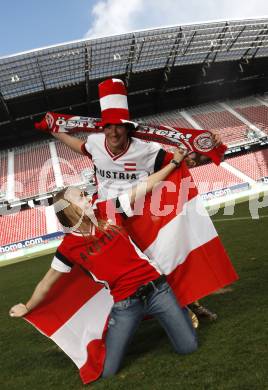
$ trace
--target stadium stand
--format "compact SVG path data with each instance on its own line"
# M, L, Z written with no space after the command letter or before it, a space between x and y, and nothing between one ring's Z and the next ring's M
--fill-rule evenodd
M263 177L268 177L268 149L264 149L253 153L248 153L240 156L228 158L227 162L239 170L252 178L252 179L257 180L261 179Z
M173 110L171 111L167 111L167 112L156 115L151 116L147 116L143 118L141 118L141 120L137 119L137 122L143 121L152 125L154 125L158 126L162 124L162 125L175 126L175 127L190 128L192 127L190 123L184 118L180 114L179 110Z
M249 99L247 99L243 101L234 102L234 106L235 110L245 117L248 120L263 131L268 135L268 107L260 103L257 99L253 100L253 98Z
M23 186L23 192L15 192L21 199L40 195L40 173L44 164L51 159L49 144L45 143L34 144L14 149L15 180L21 182ZM1 217L2 231L0 241L0 246L46 234L48 225L43 206L35 209L24 210L19 213ZM243 132L246 128L238 119L228 112L224 112L214 105L207 105L203 107L199 106L194 112L192 108L186 111L203 127L221 130L222 137L229 145L238 140L246 139ZM231 187L244 181L222 167L209 163L191 169L191 173L200 193L204 194L213 191ZM62 177L63 185L81 184L85 179L81 173L85 170L94 168L91 160L72 151L62 143L53 141L60 166ZM268 149L263 149L258 151L228 158L226 162L251 178L257 180L268 175ZM164 124L181 127L191 127L190 123L180 115L178 109L153 116L142 118L144 122L155 125ZM265 122L266 109L251 105L242 108L238 101L232 103L240 113L256 124ZM54 173L50 161L47 179L41 176L41 183L45 193L56 189ZM1 153L1 189L5 185L7 173L7 153ZM62 231L61 227L58 223L55 230ZM173 147L163 147L169 151ZM240 133L236 132L238 123ZM79 138L86 138L84 134ZM227 137L230 132L231 137ZM14 226L19 227L14 230Z
M0 199L5 196L4 195L6 190L7 176L7 155L6 153L2 153L0 156Z
M215 164L209 163L211 164L206 164L202 166L195 167L190 170L192 176L198 188L198 189L201 194L220 189L230 187L234 185L242 183L243 181L225 169L220 166L216 166Z
M27 240L30 238L41 236L47 234L47 229L45 213L45 207L39 207L35 208L27 209L13 214L0 216L1 227L0 236L0 246L1 246L20 241Z
M93 165L91 161L88 157L80 155L74 152L64 144L59 142L55 142L58 158L59 158L60 166L63 178L63 183L66 187L66 185L71 185L80 183L84 181L84 179L81 174L85 169L94 169Z
M14 165L16 189L15 192L16 197L20 199L31 197L48 192L55 189L55 178L52 166L51 157L48 144L46 143L36 145L28 145L21 148L15 148Z
M244 144L257 138L252 136L253 131L244 123L238 118L226 110L217 103L206 104L184 110L189 118L193 120L196 124L196 128L212 130L216 133L220 133L224 143L231 146ZM145 122L155 125L165 124L166 125L188 128L192 128L194 126L182 116L180 110L175 110L152 116L148 116L141 119ZM238 107L237 112L245 117L249 121L258 126L268 134L268 107L263 106L253 107L254 99L252 96L250 100L252 103L246 108L242 109ZM258 121L256 121L256 115L258 115ZM235 101L232 105L236 107ZM262 119L266 115L266 120ZM250 113L250 115L245 114Z
M2 152L0 156L0 192L7 193L10 204L18 199L24 202L24 206L39 204L55 190L69 184L79 184L88 178L82 172L93 167L88 158L76 154L54 139L45 141L42 135L33 129L33 122L40 120L47 110L80 115L99 116L98 83L106 77L120 77L128 85L129 101L134 118L154 112L158 114L141 118L144 122L156 125L162 124L177 127L210 129L221 134L223 142L229 146L227 163L248 176L241 179L226 169L209 164L193 168L191 172L201 193L209 192L242 183L249 178L256 180L268 175L267 160L267 150L258 150L268 145L268 139L259 139L268 133L268 104L267 81L268 45L263 33L267 27L268 18L254 20L234 21L176 26L136 32L93 40L84 40L36 50L0 59L0 113L1 147L11 152ZM1 216L1 245L53 232L55 223L49 217L48 207L43 213L43 207L24 210L16 214ZM47 173L41 170L48 160ZM27 143L32 142L26 146L16 146ZM247 148L249 153L241 155ZM245 98L249 93L256 95ZM6 185L9 172L8 189ZM76 136L84 138L85 134Z
M23 199L37 196L56 190L57 186L51 160L51 153L47 142L14 148L14 162L16 189L15 193L16 198ZM231 113L223 109L219 103L212 103L189 108L185 111L200 127L210 129L220 133L224 142L229 146L249 143L259 138L254 134L250 134L251 129ZM63 144L57 141L52 142L56 150L56 156L59 161L59 170L62 186L84 183L83 170L93 169L92 162L86 157L76 154ZM194 178L200 188L204 191L206 187L209 192L215 187L219 188L222 182L223 187L240 183L239 179L222 168L215 168L210 164L203 167L199 167L192 170ZM255 97L250 97L246 99L235 100L228 103L249 121L257 125L262 124L262 129L268 130L267 107L261 105ZM156 126L162 124L180 127L193 127L181 114L177 109L137 119L138 123L142 121ZM2 153L1 162L1 188L6 181L7 169L7 155ZM234 161L235 167L247 174L246 161L245 157L238 157L228 162ZM264 174L251 173L253 178L266 176L264 167ZM47 161L47 169L45 174L40 175L41 171ZM85 140L86 133L76 135ZM256 164L254 160L249 168L253 169ZM206 175L205 171L211 173L211 177ZM203 184L208 177L208 184ZM170 151L170 146L164 148ZM214 176L214 183L211 181Z
M14 177L16 185L15 192L15 197L19 199L23 199L32 197L50 192L57 188L55 177L51 161L51 154L48 142L29 145L14 149ZM190 108L186 110L188 116L194 120L202 128L210 129L220 133L224 142L230 147L241 144L249 143L258 138L252 129L251 129L231 113L223 109L219 103L213 103ZM57 158L59 159L61 180L62 185L78 184L82 183L84 179L81 173L85 170L93 168L92 162L87 158L79 155L73 152L60 142L52 142L55 146ZM261 105L255 96L244 99L236 100L228 103L240 114L255 125L261 127L262 125L262 130L268 131L268 107ZM192 127L192 125L183 117L178 109L172 110L152 116L147 116L137 120L156 125L162 124L180 127ZM6 181L7 169L7 154L2 154L1 159L1 179L0 183L2 189ZM223 180L218 180L220 173L217 174L217 182L233 183L235 180L222 171L223 175ZM203 180L202 168L198 173L195 179L198 182ZM46 162L47 169L45 174L39 175ZM85 134L79 134L79 138L85 138ZM243 172L247 173L243 165Z
M246 134L247 126L237 118L233 115L227 111L222 109L217 103L209 105L201 106L187 110L188 114L190 114L197 124L200 124L200 128L212 130L221 134L224 143L226 143L229 147L235 144L244 143L246 140Z

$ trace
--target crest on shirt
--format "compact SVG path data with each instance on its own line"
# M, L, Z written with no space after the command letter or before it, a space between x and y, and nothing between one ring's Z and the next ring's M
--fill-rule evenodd
M127 162L125 163L124 164L124 170L127 171L136 171L136 163L134 162Z

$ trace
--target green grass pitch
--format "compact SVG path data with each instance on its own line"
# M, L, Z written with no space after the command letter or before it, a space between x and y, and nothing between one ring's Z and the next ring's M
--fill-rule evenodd
M235 206L234 216L223 215L223 209L213 217L217 229L241 279L225 293L212 295L202 301L219 315L216 323L202 322L198 330L199 348L196 353L186 356L179 356L173 353L167 338L155 320L144 322L137 333L121 370L115 377L92 384L90 388L98 390L103 389L150 389L154 390L171 389L209 389L213 390L268 389L268 303L267 299L268 291L268 206L259 210L261 218L252 220L249 213L248 202ZM1 332L0 343L0 390L25 389L52 389L77 390L85 388L81 382L76 368L69 358L52 342L23 320L9 318L8 313L9 307L16 303L25 301L31 293L35 284L48 269L52 255L0 268L0 328Z

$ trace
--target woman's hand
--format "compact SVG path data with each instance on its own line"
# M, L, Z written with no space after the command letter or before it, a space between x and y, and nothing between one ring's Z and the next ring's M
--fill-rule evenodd
M37 285L29 301L26 302L27 305L20 303L14 306L10 309L9 314L12 317L22 317L41 303L53 285L59 278L62 274L62 273L52 268L50 268L41 281Z
M222 139L220 134L218 133L213 133L212 135L212 139L215 147L217 147L222 144Z
M25 304L20 303L18 304L13 306L9 311L9 315L12 317L22 317L29 312Z
M197 164L195 160L196 156L196 153L190 153L190 155L188 155L185 157L185 161L187 165L188 168L191 168L196 166Z
M179 163L184 159L187 154L187 150L179 148L176 148L174 152L173 159L174 160L178 162Z

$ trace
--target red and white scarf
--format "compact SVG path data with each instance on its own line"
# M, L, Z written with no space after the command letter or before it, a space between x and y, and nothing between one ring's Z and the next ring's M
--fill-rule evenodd
M227 147L226 145L222 144L215 146L212 137L213 133L208 130L200 130L175 127L160 125L156 127L153 125L143 123L139 124L131 121L135 129L131 132L131 136L145 140L150 141L158 142L165 145L176 146L180 146L185 148L190 152L196 152L204 155L211 159L215 164L219 165L222 160ZM63 132L101 132L103 128L98 128L97 123L101 120L97 118L84 117L48 112L40 123L35 123L35 127L38 129L54 133Z

